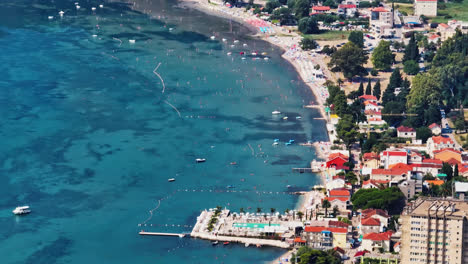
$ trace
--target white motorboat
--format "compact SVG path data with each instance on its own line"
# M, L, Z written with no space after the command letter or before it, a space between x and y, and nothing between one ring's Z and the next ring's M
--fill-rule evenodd
M16 207L12 212L16 215L18 215L27 214L31 212L31 211L29 206L18 206L20 207Z
M272 112L273 115L277 115L282 113L281 112L276 110Z
M283 120L287 120L288 118L286 115L284 118L283 116Z
M98 6L101 8L105 7L101 4Z
M129 43L133 44L137 41L133 39L129 39Z
M94 11L96 10L96 7L92 7L91 10Z
M80 6L78 5L76 5L76 9L80 9Z
M215 40L215 36L211 36L211 38L210 36L211 40Z
M234 43L239 43L239 40L234 40Z
M59 11L59 15L62 17L63 16L65 12L63 11Z
M227 42L227 39L223 38L222 40L223 42Z
M174 182L175 180L175 178L170 178L169 177L168 182Z
M197 158L196 161L197 163L201 163L206 161L206 159L202 158Z
M49 21L50 20L54 18L53 16L48 16Z

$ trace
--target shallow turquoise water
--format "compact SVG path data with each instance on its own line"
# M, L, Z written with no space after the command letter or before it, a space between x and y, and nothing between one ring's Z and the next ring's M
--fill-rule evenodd
M266 43L248 39L242 35L248 30L233 24L231 33L229 22L196 12L172 8L173 2L153 2L154 17L132 10L125 4L94 1L80 3L81 9L77 12L73 1L55 0L17 0L0 3L0 113L2 117L0 125L0 263L256 263L271 260L282 252L269 248L257 249L234 245L213 248L209 242L201 240L137 236L139 230L174 232L188 232L202 209L219 205L235 210L261 207L265 211L275 208L279 211L294 207L298 197L282 193L292 184L292 190L303 190L315 184L319 178L312 174L292 174L291 167L306 166L315 156L314 150L296 145L284 146L290 138L299 142L327 139L322 121L314 120L319 114L314 110L301 108L314 98L289 65L280 58L279 51ZM238 52L255 50L268 51L270 60L241 60ZM12 216L11 209L22 204L29 204L34 212L24 217ZM290 117L287 121L272 117L272 110L278 110ZM214 32L219 38L228 38L228 44L208 38ZM157 72L164 78L165 89L153 71L160 62ZM235 38L249 45L229 47ZM104 2L104 8L92 12L90 8ZM195 164L195 158L207 158L207 163ZM273 148L272 141L277 137L283 143ZM161 203L150 219L149 210L156 207L161 198ZM61 20L57 14L60 10L67 11ZM167 178L176 178L176 182L168 183Z

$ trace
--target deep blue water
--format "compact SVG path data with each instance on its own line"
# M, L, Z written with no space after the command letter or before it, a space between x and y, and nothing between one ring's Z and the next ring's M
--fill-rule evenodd
M293 174L290 168L305 166L315 157L315 150L297 145L285 146L284 142L294 138L298 142L327 139L322 121L312 119L320 115L314 110L301 108L314 98L290 65L280 58L280 51L266 43L246 37L248 30L234 23L224 20L193 11L174 8L171 0L151 1L142 13L131 9L127 4L96 1L80 2L81 9L77 12L74 1L56 0L14 0L0 2L0 226L0 263L260 263L277 257L282 251L270 248L257 249L234 245L214 248L209 242L187 238L140 237L137 233L141 228L150 231L189 232L200 210L219 205L235 210L261 207L265 211L275 208L279 211L294 207L298 198L292 195L262 193L287 191L285 185L292 185L294 190L304 190L317 183L318 177L312 174ZM239 51L266 51L271 60L241 60ZM22 204L29 204L33 211L29 216L17 217L12 215L11 210ZM157 206L160 198L162 203L144 227L137 226L150 217L148 211ZM288 121L272 117L272 110L279 110L289 117ZM158 70L165 82L165 89L153 71L160 62ZM226 185L234 185L239 193L226 192ZM283 143L276 147L271 146L274 138L280 138ZM193 160L206 157L207 163L197 164ZM241 41L233 48L229 47L235 38ZM67 11L62 19L58 14L59 10ZM175 177L177 182L168 183L166 179ZM209 39L214 33L218 40ZM220 42L224 36L229 43Z

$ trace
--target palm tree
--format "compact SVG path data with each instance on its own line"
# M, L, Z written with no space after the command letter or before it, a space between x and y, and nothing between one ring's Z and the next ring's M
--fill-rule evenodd
M297 213L297 214L300 220L302 221L302 218L304 214L300 211L298 212Z
M335 218L336 216L339 211L338 207L335 205L333 208L333 214Z
M270 211L272 214L275 213L276 209L274 208L270 208Z
M244 213L244 211L245 213L244 208L240 208L239 212L242 213Z
M326 209L325 210L325 216L328 216L328 208L332 207L331 206L331 203L326 199L324 199L322 203L322 208Z
M260 207L257 207L257 213L260 213L262 210Z
M289 213L290 209L287 209L284 211L287 215Z

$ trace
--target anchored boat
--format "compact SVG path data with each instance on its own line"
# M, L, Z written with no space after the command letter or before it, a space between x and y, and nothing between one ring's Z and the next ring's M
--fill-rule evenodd
M206 159L202 158L197 158L196 161L198 163L202 163L206 161Z
M16 207L12 212L16 215L18 215L27 214L31 212L31 211L29 206L18 206L20 207Z

